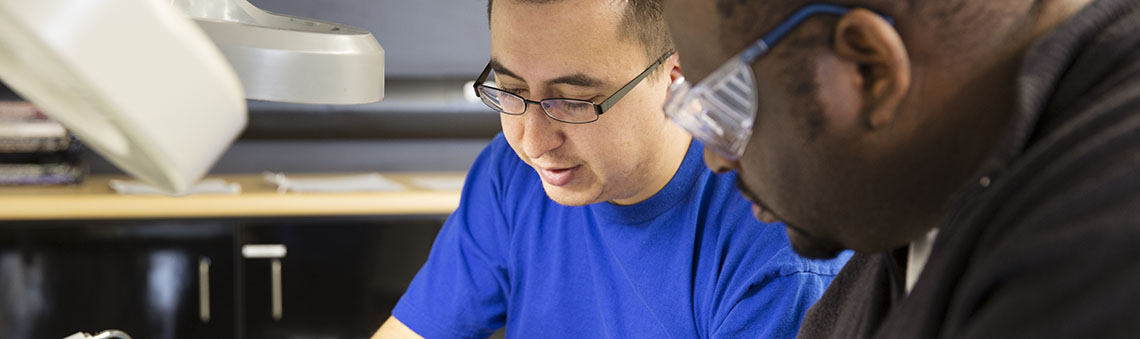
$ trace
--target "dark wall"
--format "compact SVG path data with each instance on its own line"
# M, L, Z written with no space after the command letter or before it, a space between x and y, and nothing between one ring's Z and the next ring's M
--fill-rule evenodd
M386 71L390 78L473 78L483 69L490 55L489 36L486 14L486 0L250 0L253 4L268 11L335 22L363 28L371 32L385 49L386 57Z

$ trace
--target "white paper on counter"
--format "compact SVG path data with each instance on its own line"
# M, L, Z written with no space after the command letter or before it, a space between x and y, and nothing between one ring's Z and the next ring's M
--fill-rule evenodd
M241 194L241 184L228 182L221 179L214 178L203 180L191 186L186 195L203 194ZM148 184L135 180L121 180L113 179L109 181L109 185L117 194L132 195L171 195L156 188Z
M411 180L413 185L422 188L435 191L456 191L461 190L466 179L462 177L457 178L445 177L416 177Z
M366 192L399 191L407 189L402 185L384 177L378 173L334 176L315 178L291 178L282 173L265 172L262 177L266 182L277 185L278 193L291 192Z

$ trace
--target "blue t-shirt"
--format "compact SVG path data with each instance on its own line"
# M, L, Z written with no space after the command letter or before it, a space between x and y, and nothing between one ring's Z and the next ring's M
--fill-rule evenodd
M762 224L752 216L749 202L736 190L734 174L714 175L702 162L702 146L694 140L674 177L659 193L640 203L623 207L606 202L576 207L561 206L547 197L536 172L520 160L500 133L479 156L467 176L460 205L441 230L427 260L393 311L394 317L425 338L485 338L504 325L509 338L794 338L804 312L818 299L850 254L826 261L805 260L794 254L781 224Z

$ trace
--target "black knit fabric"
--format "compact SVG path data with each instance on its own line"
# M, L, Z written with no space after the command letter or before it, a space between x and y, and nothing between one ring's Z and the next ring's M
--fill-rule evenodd
M859 253L850 261L818 303L806 315L799 338L1140 338L1140 0L1100 0L1090 5L1038 41L1027 51L1016 85L1015 111L988 159L980 167L976 178L988 177L992 183L987 188L975 181L961 188L951 201L949 218L942 223L928 262L910 295L903 295L905 249L887 253Z

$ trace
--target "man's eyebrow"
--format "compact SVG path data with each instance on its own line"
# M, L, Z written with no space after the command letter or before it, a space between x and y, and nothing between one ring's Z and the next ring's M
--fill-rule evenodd
M523 78L512 72L505 67L494 58L490 60L491 69L497 74L514 78L521 80L523 80Z
M580 73L568 75L545 82L548 86L560 84L581 87L600 87L604 85L602 81L596 78ZM522 80L525 80L505 67L495 59L493 57L490 61L491 68L497 74Z
M604 83L598 79L579 73L564 76L548 81L547 84L550 85L562 84L580 87L601 87Z

